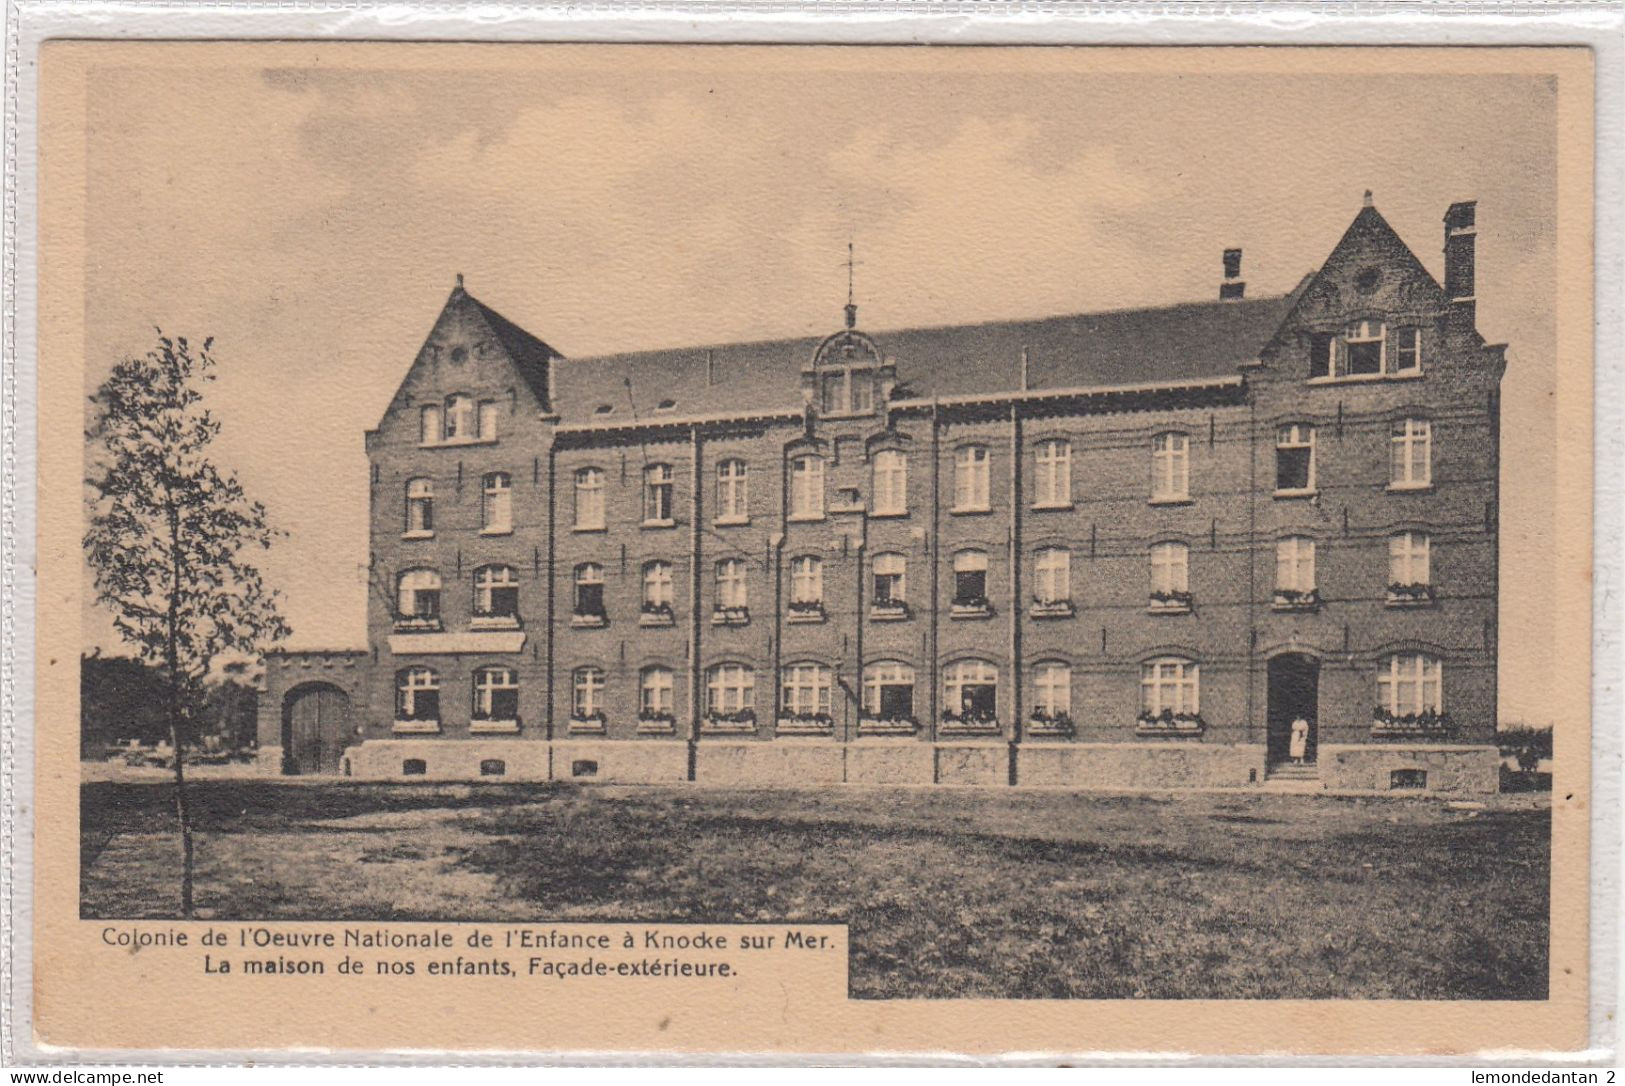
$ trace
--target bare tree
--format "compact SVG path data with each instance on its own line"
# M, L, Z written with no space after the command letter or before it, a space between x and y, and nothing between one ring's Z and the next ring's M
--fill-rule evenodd
M212 338L197 351L183 338L169 339L159 329L156 349L118 363L92 399L98 411L86 436L92 452L90 526L83 541L94 575L98 601L112 610L114 626L142 660L160 671L166 690L166 712L173 751L176 810L182 845L181 913L193 915L193 838L182 759L207 692L203 682L220 653L260 651L291 632L279 613L279 595L265 587L260 570L243 557L252 550L268 548L277 533L268 526L263 505L249 500L234 475L215 464L208 453L221 426L202 405L201 385L213 379Z

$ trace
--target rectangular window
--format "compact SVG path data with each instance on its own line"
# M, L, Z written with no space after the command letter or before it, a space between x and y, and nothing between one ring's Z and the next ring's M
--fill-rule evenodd
M1071 668L1064 663L1048 662L1038 664L1035 669L1035 715L1040 718L1054 719L1064 715L1069 716L1071 711Z
M1070 552L1064 548L1050 547L1038 550L1035 563L1036 599L1039 604L1062 603L1070 600Z
M987 582L988 560L986 554L979 551L966 551L956 555L953 562L955 591L954 604L960 606L986 604L987 600Z
M1165 598L1188 592L1188 546L1180 542L1166 542L1154 545L1151 549L1151 577L1153 594L1160 594Z
M1442 711L1442 666L1439 658L1423 653L1399 653L1388 657L1379 665L1378 680L1379 705L1392 715L1407 715Z
M510 476L505 473L488 473L484 478L482 492L482 530L492 533L512 531L511 508L512 490Z
M831 683L830 670L822 665L806 663L789 665L785 668L782 692L782 706L786 715L807 717L816 715L829 716L831 712Z
M1426 532L1408 531L1393 535L1389 541L1389 584L1397 586L1426 585L1430 583L1430 538Z
M969 446L959 449L956 455L955 486L955 511L964 512L986 511L990 508L989 483L989 450L983 446Z
M601 469L590 467L578 469L575 473L575 528L579 530L602 530L605 526L604 475Z
M1189 497L1189 436L1181 433L1163 433L1153 438L1153 452L1152 461L1153 473L1151 498L1155 501L1183 500Z
M1345 341L1345 352L1348 375L1374 375L1383 373L1383 360L1385 325L1380 321L1358 321L1350 328Z
M419 478L409 481L406 491L406 532L414 534L431 534L434 528L433 505L433 484L429 479Z
M605 674L602 669L595 667L584 667L576 670L573 677L572 717L577 720L591 720L604 709Z
M1315 544L1313 540L1305 537L1291 537L1277 541L1276 590L1301 594L1315 591Z
M1328 333L1314 333L1310 338L1309 375L1310 379L1329 377L1333 374L1333 361L1336 338Z
M420 415L420 443L425 444L436 444L442 440L442 408L436 404L422 407Z
M1071 503L1071 443L1061 438L1039 442L1036 453L1036 467L1035 508L1064 507Z
M1393 371L1398 372L1415 372L1421 369L1421 333L1418 327L1404 327L1396 330L1396 338Z
M747 466L743 460L729 458L718 465L717 515L718 521L743 521L748 519L747 480Z
M674 684L672 671L663 667L650 667L643 672L640 694L640 707L642 714L649 717L673 714L674 701L673 696Z
M1431 423L1426 419L1405 419L1392 424L1390 446L1391 486L1398 488L1421 488L1431 485Z
M901 604L905 602L905 580L906 560L901 554L883 554L875 556L873 569L874 581L874 604L882 606Z
M1314 428L1308 425L1294 424L1279 428L1276 449L1277 470L1276 479L1276 492L1301 493L1313 491L1316 486Z
M794 459L791 465L791 516L810 518L822 517L824 513L824 461L818 456L802 456Z
M644 607L652 610L671 609L674 599L674 592L672 568L670 562L656 561L647 564L644 569L643 585Z
M906 513L907 458L904 453L894 450L882 450L875 455L873 466L873 507L876 514L900 515Z
M821 562L818 558L810 556L800 556L791 561L791 602L812 604L822 602L822 571Z
M516 721L518 717L518 685L516 672L508 668L482 668L475 673L473 720Z
M718 600L720 606L724 608L743 608L748 605L747 596L746 566L744 561L739 559L726 559L717 564L716 569Z
M518 586L514 571L506 566L482 567L475 575L474 614L483 617L516 617L518 613Z
M478 416L479 437L483 440L491 441L496 439L498 435L498 404L491 401L483 401L479 404Z
M1192 661L1175 658L1162 658L1148 662L1142 666L1142 711L1154 717L1166 711L1175 714L1195 714L1199 712L1199 666Z
M666 464L654 464L645 469L645 487L644 522L652 524L670 524L673 520L674 472L671 466Z
M748 667L732 664L723 664L711 669L707 686L708 709L711 714L725 714L738 713L754 709L754 672Z

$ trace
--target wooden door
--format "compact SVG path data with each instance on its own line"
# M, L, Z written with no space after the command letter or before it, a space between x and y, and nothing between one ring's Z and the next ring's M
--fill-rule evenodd
M342 691L326 684L300 687L289 694L286 711L285 761L288 773L294 775L321 774L338 774L342 753L351 735L349 698Z

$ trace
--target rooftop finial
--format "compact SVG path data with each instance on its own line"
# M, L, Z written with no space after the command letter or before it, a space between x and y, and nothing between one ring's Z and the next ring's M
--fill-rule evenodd
M848 274L848 297L845 309L845 322L848 329L854 329L856 324L857 308L854 295L854 270L856 265L853 242L849 239L848 250L848 255L846 263Z
M462 273L458 272L455 277L455 285L456 289L460 290L464 289L464 277Z
M1371 190L1367 189L1364 193L1363 200L1363 207L1368 208L1373 207L1373 194Z

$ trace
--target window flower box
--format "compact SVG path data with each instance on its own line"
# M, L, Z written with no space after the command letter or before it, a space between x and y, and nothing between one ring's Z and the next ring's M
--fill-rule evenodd
M811 601L791 600L787 607L786 621L790 623L823 623L826 619L826 613L823 604L818 601Z
M393 626L394 632L401 633L416 633L439 632L443 629L442 619L437 615L430 616L412 615L396 615Z
M1148 612L1158 614L1181 614L1191 612L1194 598L1190 592L1179 590L1156 590L1149 594Z
M1075 616L1075 608L1071 600L1045 600L1034 598L1030 613L1033 618L1070 618Z
M1386 605L1390 607L1424 607L1433 605L1436 601L1436 592L1431 584L1418 582L1407 584L1395 582L1387 586Z
M602 734L606 731L607 717L603 710L582 716L572 713L568 722L568 731L573 734Z
M833 729L834 723L832 715L825 713L780 714L776 722L776 733L782 735L811 734L829 734Z
M1028 720L1027 731L1032 736L1073 737L1076 732L1075 723L1067 712L1046 713L1042 710L1035 710Z
M1272 609L1278 611L1294 611L1298 612L1318 610L1321 602L1317 589L1311 588L1306 590L1284 589L1275 590L1272 603Z
M1136 734L1142 736L1177 737L1193 737L1202 735L1206 729L1206 723L1199 713L1176 713L1168 709L1164 709L1156 715L1143 710L1136 719Z
M964 735L997 734L1002 730L995 714L987 713L956 713L949 711L942 714L939 731L943 734Z
M727 607L719 606L713 609L712 618L712 624L716 626L742 626L748 624L750 620L749 607Z
M1430 709L1417 713L1396 714L1380 706L1373 709L1372 737L1380 739L1427 740L1445 740L1453 737L1455 733L1454 723L1448 713L1441 713Z
M919 721L911 716L900 716L896 717L860 717L858 729L860 735L912 735L918 733Z
M881 599L876 599L871 604L869 616L872 621L902 621L911 617L911 613L907 604L901 600Z
M676 729L676 721L675 714L667 712L647 710L641 710L638 716L637 732L641 734L673 734Z
M732 712L708 712L702 720L702 731L709 733L726 734L737 734L754 733L756 729L756 715L753 709L743 709Z
M608 625L607 613L601 611L594 612L573 612L570 625L574 628L600 628Z
M674 612L672 606L668 604L654 604L644 603L640 611L639 622L640 627L665 627L674 625Z
M993 608L986 596L954 597L951 604L950 616L956 619L987 618L993 614Z

